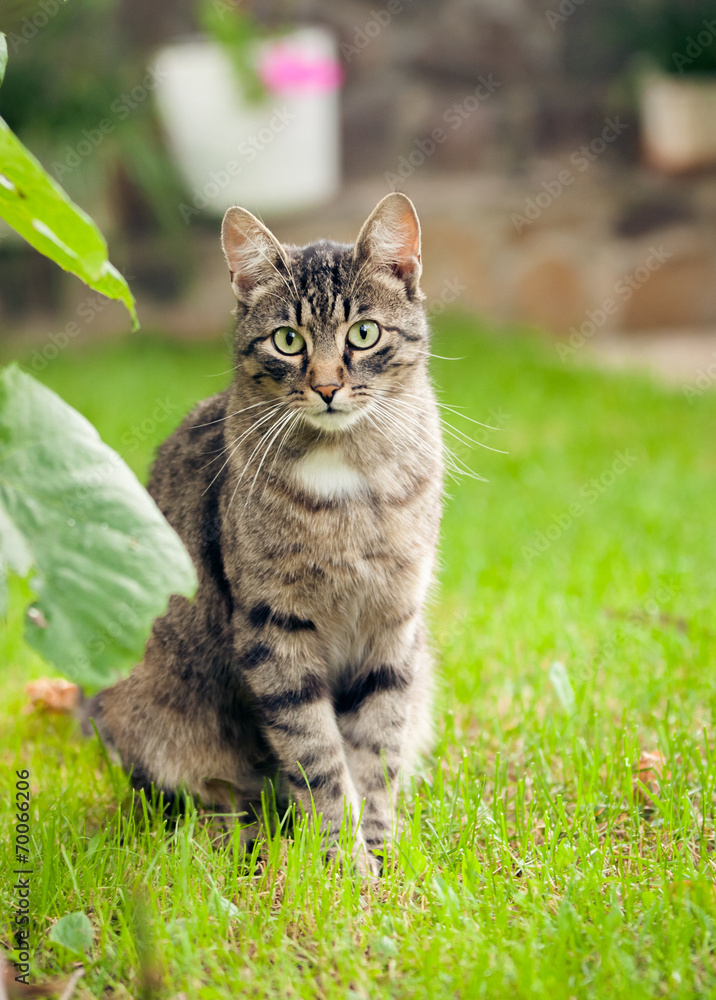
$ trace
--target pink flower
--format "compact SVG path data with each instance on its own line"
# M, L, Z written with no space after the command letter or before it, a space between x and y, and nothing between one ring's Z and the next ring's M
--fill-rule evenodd
M289 42L277 42L264 52L259 60L259 76L268 90L275 92L282 92L300 90L309 90L321 92L331 91L339 87L343 80L343 71L339 62L328 56L312 54Z

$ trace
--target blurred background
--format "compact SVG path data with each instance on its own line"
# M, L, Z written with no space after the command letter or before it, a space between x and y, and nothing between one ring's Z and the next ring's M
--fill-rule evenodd
M424 228L425 287L432 316L453 309L478 314L499 331L528 326L544 332L564 362L596 353L608 360L650 363L666 374L697 378L716 358L716 7L703 0L259 0L4 0L2 29L8 34L9 66L0 94L0 112L53 176L98 223L109 241L111 259L131 281L143 327L179 338L212 338L230 331L232 300L218 241L220 219L227 205L240 203L260 215L282 240L301 243L323 236L350 242L378 198L400 188L414 199ZM31 356L37 373L69 342L89 342L127 332L127 315L42 258L6 228L0 232L0 325L7 350Z

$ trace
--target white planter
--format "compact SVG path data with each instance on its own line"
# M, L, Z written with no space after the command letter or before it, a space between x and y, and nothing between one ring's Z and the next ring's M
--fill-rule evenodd
M668 173L677 173L716 164L716 77L707 76L683 78L654 74L646 77L642 81L640 105L642 133L645 157L650 164Z
M178 207L187 222L199 212L220 216L231 205L239 204L256 213L278 213L310 208L334 197L340 182L340 124L338 94L340 72L334 38L321 28L305 28L256 47L256 61L269 93L258 103L250 103L243 94L235 71L222 45L201 39L169 46L158 52L156 98L170 145L191 194L186 204Z

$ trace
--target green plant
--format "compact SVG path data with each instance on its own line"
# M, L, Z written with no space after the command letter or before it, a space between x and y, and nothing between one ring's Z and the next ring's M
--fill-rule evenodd
M236 3L225 0L199 0L197 11L200 25L209 36L222 45L230 61L237 79L245 97L252 102L257 102L266 96L266 91L257 71L255 58L257 42L261 39L263 34L260 25L251 14Z
M125 280L108 260L106 243L92 220L73 202L18 139L4 120L0 117L0 216L38 250L65 269L75 274L93 289L110 298L121 300L129 310L136 325L136 315L133 297ZM6 36L0 33L0 84L4 76L8 58Z
M153 97L157 81L148 52L141 48L117 0L73 0L58 4L36 30L32 20L38 5L19 0L4 22L12 58L0 97L0 107L11 129L32 149L54 179L82 204L101 209L119 233L132 232L139 228L164 231L176 236L186 233L177 209L182 193L181 182L167 152L156 117Z
M650 65L670 74L700 74L716 72L716 35L713 3L708 0L630 0L626 4L613 8L606 17L612 20L612 31L636 55L645 59Z
M196 583L192 563L181 542L121 458L101 441L92 426L58 397L13 366L0 372L0 613L6 610L6 577L10 570L29 579L35 596L25 632L30 643L71 678L86 685L100 685L140 657L153 619L164 609L171 593L191 594ZM106 244L94 223L72 202L0 118L0 216L45 255L101 293L124 302L136 323L135 303L125 279L108 262ZM0 83L7 61L6 37L0 34Z
M713 3L707 0L637 0L633 4L635 25L638 30L634 41L638 51L646 53L661 70L667 73L703 74L716 72L716 23Z

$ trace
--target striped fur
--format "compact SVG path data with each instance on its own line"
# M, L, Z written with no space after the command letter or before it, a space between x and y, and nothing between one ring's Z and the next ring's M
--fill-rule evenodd
M422 614L432 581L441 505L442 465L439 419L426 365L428 331L420 290L419 228L412 204L402 195L390 195L378 206L352 247L322 241L303 248L284 247L247 211L231 209L224 224L224 248L237 301L236 376L229 390L201 403L160 449L148 488L194 558L200 582L195 602L173 596L167 613L157 620L143 660L128 677L89 703L99 730L139 781L175 794L182 789L222 809L251 816L266 778L273 778L310 816L313 806L334 839L348 806L355 824L362 808L361 829L355 829L355 859L361 871L378 869L372 852L391 836L391 811L397 786L430 740L431 664ZM353 349L345 338L351 325L366 318L378 323L382 334L373 348ZM281 355L270 338L273 331L288 324L303 336L307 347L300 355ZM329 405L311 386L340 386Z

